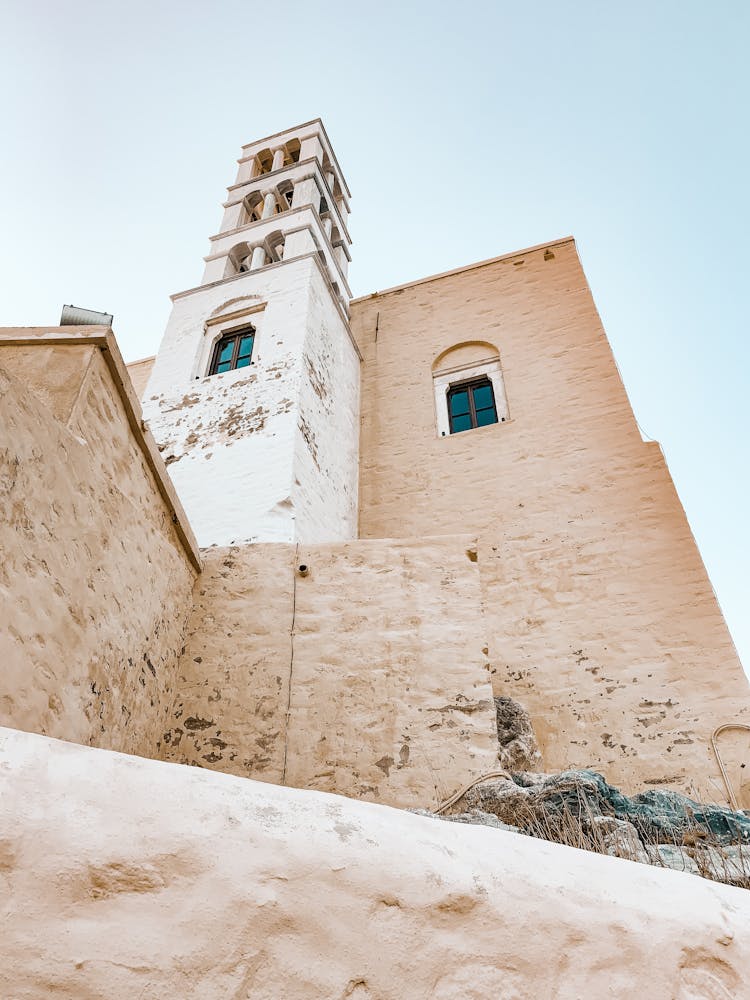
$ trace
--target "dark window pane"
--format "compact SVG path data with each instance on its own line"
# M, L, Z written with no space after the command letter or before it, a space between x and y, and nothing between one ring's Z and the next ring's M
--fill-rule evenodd
M473 390L474 403L476 410L488 408L494 406L494 399L491 385L484 384L476 386Z
M476 416L477 426L482 426L497 423L497 416L494 407L476 411Z
M214 364L210 374L227 372L235 368L245 367L251 363L254 341L254 332L251 327L248 332L239 333L227 339L222 339L217 346Z
M454 416L451 421L451 433L454 433L470 429L472 427L470 414Z
M450 411L451 415L456 416L470 413L469 412L469 406L468 391L460 391L451 395L450 400Z
M253 347L253 336L246 336L241 338L238 357L248 357L251 355Z

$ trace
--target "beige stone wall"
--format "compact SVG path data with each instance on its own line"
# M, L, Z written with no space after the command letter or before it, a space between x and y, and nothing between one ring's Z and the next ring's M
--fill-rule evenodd
M9 999L220 1000L482 1000L498 998L572 999L641 996L654 1000L748 1000L750 893L691 875L578 850L499 830L443 822L341 797L274 786L82 747L0 730L0 877L3 887L3 933L0 937L0 993Z
M543 248L353 302L352 327L363 354L360 513L361 537L419 536L465 530L479 533L479 563L486 606L495 692L521 699L530 709L548 770L587 765L602 769L610 781L632 791L643 784L681 787L713 799L725 800L723 784L708 742L716 725L749 719L748 686L658 445L642 441L571 239L552 246L554 258L545 260ZM438 438L431 369L441 352L467 341L484 341L498 348L511 418L506 423ZM740 733L726 736L726 755L736 790L750 807L750 739Z
M195 572L190 560L197 554L182 543L187 527L179 522L178 508L164 500L172 486L158 481L147 459L148 445L133 431L134 413L129 413L103 352L117 349L84 341L80 345L45 343L9 343L0 336L0 582L0 720L4 725L132 753L153 754L173 693L174 679Z
M133 385L134 390L139 400L142 400L155 360L155 355L154 356L128 363L126 367Z
M310 546L270 544L207 550L205 569L195 588L195 601L179 671L178 696L162 749L166 759L259 779L407 806L433 806L473 778L497 767L497 744L475 544L470 536L399 542L381 540ZM303 578L297 569L302 563L310 568Z

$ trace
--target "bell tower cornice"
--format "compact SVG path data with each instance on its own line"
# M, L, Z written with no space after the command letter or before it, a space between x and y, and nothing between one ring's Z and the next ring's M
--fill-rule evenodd
M317 118L242 146L243 154L237 161L240 166L250 160L266 147L279 147L290 139L297 138L300 142L316 137L320 139L324 151L334 166L342 187L342 192L350 199L351 194L327 133L322 119Z
M219 231L210 237L211 249L206 257L202 284L214 284L240 273L253 272L275 263L287 262L315 252L327 271L336 301L348 316L350 293L347 277L351 239L347 224L349 191L322 122L317 119L244 146L235 183L230 187Z

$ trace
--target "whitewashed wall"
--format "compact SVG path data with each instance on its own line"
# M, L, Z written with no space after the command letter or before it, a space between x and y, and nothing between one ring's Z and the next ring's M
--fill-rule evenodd
M309 257L274 265L177 296L143 401L144 411L201 546L247 541L341 541L356 536L359 397L359 360L316 261ZM252 366L234 372L206 377L213 341L221 332L220 326L205 327L208 317L244 309L255 309L247 318L257 329Z
M303 348L294 454L295 479L293 489L293 500L297 523L297 536L300 541L343 541L358 537L359 424L360 410L360 362L320 271L313 265L308 302L307 330Z

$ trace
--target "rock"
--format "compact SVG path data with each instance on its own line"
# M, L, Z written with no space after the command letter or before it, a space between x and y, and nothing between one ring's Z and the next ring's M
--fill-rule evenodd
M524 833L539 838L612 856L687 872L750 889L750 818L743 812L735 812L725 807L701 804L679 793L667 790L650 791L629 797L607 783L603 776L591 770L570 770L554 775L525 771L512 773L512 779L496 778L475 785L463 797L465 812L448 818L455 822L477 824Z
M439 816L438 818L444 819L453 822L482 825L491 827L497 829L502 829L508 832L520 833L522 832L519 827L502 822L496 815L478 810L458 814Z
M636 829L630 822L617 819L613 817L599 815L592 818L590 830L594 843L599 842L601 851L609 855L648 864L650 859L639 837Z
M650 790L628 799L624 796L619 796L623 802L616 811L617 815L631 820L645 838L653 842L660 840L678 840L692 828L702 829L723 844L742 842L750 844L750 819L741 812L735 812L728 808L715 805L701 804L678 792L667 790Z
M476 785L467 792L463 799L467 812L479 811L493 814L503 822L515 826L522 826L524 818L528 819L529 791L516 784L512 779L496 778Z
M596 772L585 770L570 770L548 777L540 786L532 786L531 795L548 813L559 814L565 813L586 819L598 815L615 815L619 800L625 798L615 789L608 785L604 778Z
M487 826L496 829L502 829L508 832L521 833L522 831L516 826L502 822L496 815L480 810L475 810L454 814L440 814L424 809L409 809L405 811L417 815L452 822Z
M520 703L509 697L494 697L499 745L498 760L503 768L521 771L532 770L543 762L528 712Z
M528 788L543 784L552 775L542 772L531 772L527 771L515 772L512 772L512 780L521 787Z
M540 809L554 818L567 814L589 821L596 815L610 816L632 823L642 841L650 843L680 842L684 836L704 834L720 844L747 843L750 851L750 818L743 812L735 812L723 806L701 804L678 792L667 790L651 790L629 797L607 783L603 776L591 770L569 770L547 777L540 783L526 774L514 774L513 781L528 794L527 807L538 813ZM506 813L502 818L507 822L513 822L513 818Z
M668 844L647 845L646 850L651 863L679 871L700 875L701 869L694 859L689 855L686 848L680 846Z
M710 845L695 852L696 860L703 874L708 878L728 884L744 888L750 888L750 849L743 845L729 845L719 848Z

